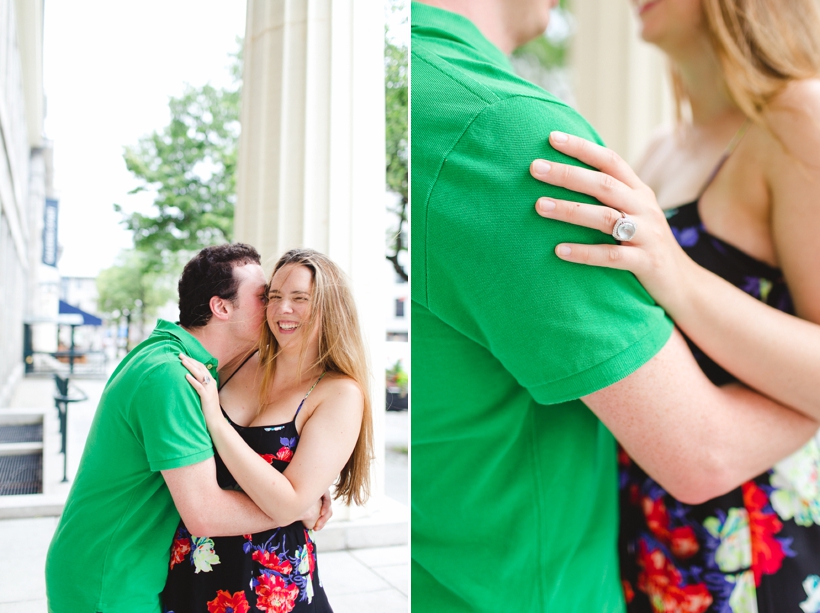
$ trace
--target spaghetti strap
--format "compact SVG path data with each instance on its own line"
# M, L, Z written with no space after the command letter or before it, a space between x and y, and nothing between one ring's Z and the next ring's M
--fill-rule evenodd
M319 382L325 375L328 371L324 371L319 377L316 381L308 391L300 403L294 415L293 420L295 420L299 413L302 407L310 394Z
M238 371L258 352L258 349L246 357L236 370L220 385L218 389L222 390Z
M729 142L719 160L700 189L697 196L699 201L703 194L712 182L724 164L736 148L742 139L751 124L751 120L748 118L738 130Z

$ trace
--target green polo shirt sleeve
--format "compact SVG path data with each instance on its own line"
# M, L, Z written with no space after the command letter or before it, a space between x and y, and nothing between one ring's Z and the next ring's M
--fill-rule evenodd
M444 158L424 209L426 235L421 242L426 273L413 297L451 326L489 350L540 404L554 404L585 396L624 378L652 357L667 341L673 325L631 273L562 262L553 253L558 242L599 243L609 239L599 232L539 217L533 207L540 195L593 203L591 198L538 182L529 175L529 164L536 158L579 164L552 149L547 140L551 130L560 130L599 142L599 138L579 115L557 100L521 95L498 99L480 109Z
M132 423L138 439L142 441L150 469L156 471L183 467L203 461L213 456L213 447L201 410L201 402L197 393L184 377L187 371L175 356L169 355L169 359L151 369L145 376L138 387L130 407Z

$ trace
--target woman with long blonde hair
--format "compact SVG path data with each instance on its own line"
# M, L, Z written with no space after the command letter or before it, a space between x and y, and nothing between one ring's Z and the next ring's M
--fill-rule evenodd
M643 39L660 48L669 57L678 109L678 125L654 139L635 173L612 151L570 135L553 132L549 141L556 150L587 163L599 172L534 161L531 172L537 179L596 197L605 207L541 198L535 207L542 216L586 226L612 235L620 244L592 245L560 244L555 255L569 262L631 270L686 334L701 368L715 384L748 385L820 422L820 274L820 78L820 7L816 0L634 0ZM621 458L621 563L629 611L752 612L820 611L820 448L816 435L800 450L757 477L718 498L693 506L674 499L625 454Z
M308 248L288 251L277 261L267 288L266 321L257 350L217 389L204 365L185 356L181 359L191 373L187 378L202 398L202 410L217 453L218 479L222 487L239 487L281 528L239 537L207 537L190 535L182 524L172 547L171 568L163 599L165 611L240 611L259 610L280 613L292 611L317 613L331 610L319 579L315 547L310 533L299 520L334 482L335 494L348 504L363 504L369 496L369 469L372 453L372 429L367 360L354 302L343 272L325 256Z

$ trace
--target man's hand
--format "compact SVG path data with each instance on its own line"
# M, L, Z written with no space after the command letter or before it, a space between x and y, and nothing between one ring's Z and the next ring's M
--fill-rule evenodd
M317 503L311 506L305 514L300 519L306 528L316 531L321 530L332 516L332 500L329 488Z
M332 498L329 488L323 495L321 499L321 510L319 518L314 527L314 530L321 530L332 516L333 512L332 507Z

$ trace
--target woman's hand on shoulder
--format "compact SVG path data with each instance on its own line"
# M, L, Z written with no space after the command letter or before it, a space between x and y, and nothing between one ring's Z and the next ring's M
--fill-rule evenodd
M203 414L209 427L214 422L222 418L217 386L216 382L204 364L184 354L179 355L181 362L188 370L190 374L186 374L186 379L200 396Z
M594 197L606 206L595 205L544 197L536 201L536 211L543 217L587 227L611 236L615 225L626 215L635 225L636 231L632 239L614 245L609 243L593 245L561 243L556 246L555 253L561 259L570 262L631 271L657 301L669 310L680 296L682 281L693 265L679 246L651 189L641 181L625 161L613 151L582 138L553 131L550 135L550 144L558 151L598 170L592 170L574 165L535 160L529 169L533 177L543 182Z

